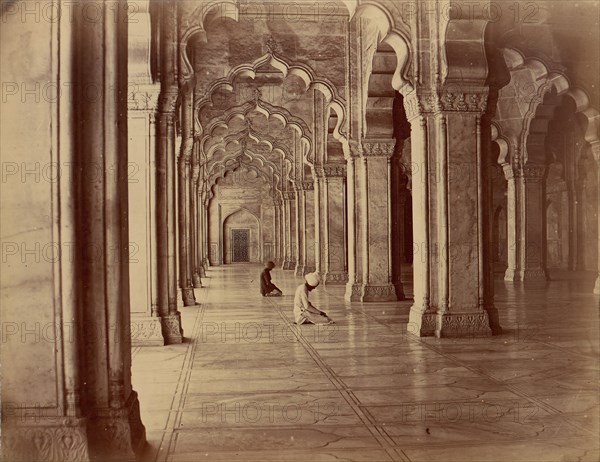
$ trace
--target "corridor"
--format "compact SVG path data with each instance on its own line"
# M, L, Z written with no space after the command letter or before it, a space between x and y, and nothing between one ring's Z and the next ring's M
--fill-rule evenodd
M133 349L133 388L138 391L148 441L144 461L475 461L597 461L600 455L598 448L598 300L582 285L591 281L563 279L528 288L496 280L496 303L503 321L504 335L487 338L439 339L406 335L410 301L390 303L344 303L342 286L319 286L311 295L311 301L338 322L332 326L295 326L292 322L293 291L302 279L279 269L273 270L273 281L283 289L283 298L262 298L258 292L259 265L243 264L210 267L196 296L199 305L181 308L185 343L159 347L137 347Z

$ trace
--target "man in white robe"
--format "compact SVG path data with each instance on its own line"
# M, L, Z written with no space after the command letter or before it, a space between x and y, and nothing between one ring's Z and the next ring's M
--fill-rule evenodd
M329 318L326 313L322 312L311 304L308 297L309 293L319 285L321 281L320 273L316 272L314 273L310 273L305 276L305 283L299 285L295 292L294 305L294 318L296 324L312 323L315 324L331 324L335 322Z

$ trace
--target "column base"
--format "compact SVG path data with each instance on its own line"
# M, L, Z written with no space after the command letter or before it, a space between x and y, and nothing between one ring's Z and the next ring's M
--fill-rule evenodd
M295 268L294 273L296 276L302 276L306 274L305 270L305 266L303 265L296 264Z
M138 397L136 391L131 391L129 398L122 408L105 408L96 410L96 415L88 419L88 433L90 452L93 460L134 462L140 457L146 442L145 428L141 421Z
M378 302L393 301L397 301L397 298L394 285L390 284L382 285L378 285L368 284L363 286L362 293L363 291L362 300L364 302Z
M346 290L345 299L350 302L354 301L363 302L376 302L397 301L397 298L395 288L392 284L380 285L357 283L346 283Z
M200 278L205 278L206 276L206 271L203 265L198 268L198 273Z
M156 316L140 316L132 315L130 320L131 340L131 344L133 347L140 346L163 346L165 343L162 332L161 318Z
M596 280L593 292L596 295L600 295L600 276L598 276Z
M541 267L521 270L508 267L505 273L504 279L505 281L520 282L545 282L549 279L546 270Z
M485 311L473 313L450 313L440 314L432 312L423 313L419 334L421 337L430 336L434 336L438 338L464 338L487 337L492 335L488 313ZM409 316L409 328L411 332L416 334L415 328L417 324L412 316ZM410 325L412 319L415 325Z
M284 259L282 263L281 268L282 270L286 270L289 269L289 261L286 259Z
M87 433L87 418L77 417L25 416L7 417L4 410L2 426L2 460L18 462L45 461L51 462L64 461L90 461L88 438Z
M335 272L333 271L325 273L324 278L324 284L329 285L345 285L348 281L348 274L345 272Z
M182 296L183 304L185 307L190 306L195 306L196 302L194 293L193 288L189 287L182 289Z
M161 317L162 325L162 331L164 340L166 345L171 344L176 344L183 343L183 331L181 323L181 316L179 312L167 315Z
M184 307L183 297L181 288L178 288L177 291L176 303L176 307L179 308Z
M192 284L193 288L202 288L202 284L201 277L199 273L200 272L197 272L193 274L192 279Z
M362 302L362 283L348 282L347 281L346 286L345 296L344 297L346 301L351 302Z

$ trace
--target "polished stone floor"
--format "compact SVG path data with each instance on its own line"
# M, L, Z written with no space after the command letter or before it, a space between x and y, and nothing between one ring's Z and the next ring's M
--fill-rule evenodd
M210 268L203 289L196 290L199 306L181 308L186 342L177 346L133 348L133 383L140 396L142 417L149 443L144 458L149 461L492 461L562 462L599 460L599 299L590 294L593 279L560 275L548 284L521 285L496 281L496 299L505 333L499 337L454 339L417 338L405 334L410 302L366 304L343 302L343 288L323 285L311 294L311 300L338 322L332 326L295 326L292 322L293 289L302 281L289 271L273 270L273 281L285 291L282 298L263 298L258 291L259 266L243 265Z

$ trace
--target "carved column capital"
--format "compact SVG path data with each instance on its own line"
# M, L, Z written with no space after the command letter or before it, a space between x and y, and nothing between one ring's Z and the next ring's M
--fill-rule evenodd
M176 87L166 90L161 90L158 100L157 104L158 110L162 113L170 113L174 115L176 109L176 105L178 96L178 91Z
M440 103L438 95L433 92L424 92L415 90L404 97L404 107L406 116L409 121L418 117L426 113L434 113L440 111Z
M295 196L295 192L293 191L283 191L282 193L284 201L285 200L290 201L294 200Z

